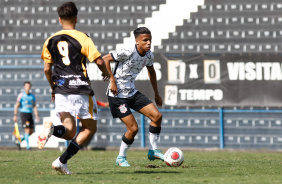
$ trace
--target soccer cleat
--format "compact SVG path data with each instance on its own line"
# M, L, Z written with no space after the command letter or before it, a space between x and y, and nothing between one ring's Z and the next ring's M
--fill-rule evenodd
M37 145L39 149L42 149L45 145L50 137L52 136L54 129L53 123L50 121L48 121L44 123L44 129L43 131L38 137Z
M130 166L127 160L126 161L126 157L120 156L118 156L116 160L116 165L118 165L122 167L130 167Z
M73 172L69 171L68 167L67 169L67 164L64 164L60 162L59 157L52 163L52 167L57 171L61 172L63 174L70 174Z
M156 159L160 159L160 160L164 161L164 155L160 152L161 151L157 149L155 150L149 150L148 153L148 159L152 161Z

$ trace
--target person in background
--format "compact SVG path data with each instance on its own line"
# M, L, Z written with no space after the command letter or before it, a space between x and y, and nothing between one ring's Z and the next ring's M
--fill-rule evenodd
M17 101L15 105L14 112L13 121L16 122L18 121L17 117L18 111L19 108L20 114L21 122L25 132L22 141L25 140L27 145L25 149L30 150L29 140L29 136L34 132L34 121L32 113L33 110L37 121L40 121L36 105L36 100L34 95L30 92L31 88L31 82L28 81L24 82L24 83L24 91L19 94L17 98ZM20 142L17 141L16 143L20 150Z

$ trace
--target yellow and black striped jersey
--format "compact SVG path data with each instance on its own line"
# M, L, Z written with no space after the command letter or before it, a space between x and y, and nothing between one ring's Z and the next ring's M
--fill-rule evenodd
M46 40L43 46L41 57L46 63L50 63L54 66L52 74L52 79L55 84L53 91L53 93L70 94L89 94L94 95L86 69L86 57L92 62L101 55L97 49L91 38L84 33L76 30L62 30L57 32Z

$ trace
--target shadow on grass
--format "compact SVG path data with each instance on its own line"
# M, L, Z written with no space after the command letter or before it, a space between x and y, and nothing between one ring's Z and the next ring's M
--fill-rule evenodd
M106 174L103 172L78 172L80 173L75 173L75 175L93 175L102 174Z
M149 170L151 171L136 171L133 173L142 174L149 174L164 173L180 173L182 172L172 171L162 171L164 170L160 171L155 171Z
M149 170L151 171L134 171L134 173L139 174L150 174L165 173L180 173L182 172L174 171L155 171ZM103 175L106 173L104 172L81 172L77 173L73 173L76 175L101 175L99 174ZM133 172L130 171L126 172L122 171L120 172L113 172L110 174L124 174L128 175L128 174Z

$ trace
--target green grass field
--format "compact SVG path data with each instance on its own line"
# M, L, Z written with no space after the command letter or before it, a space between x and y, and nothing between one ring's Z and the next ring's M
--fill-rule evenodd
M51 150L36 150L28 151L24 150L20 151L14 150L2 150L0 153L0 184L13 183L19 183L38 184L45 183L80 184L84 183L107 184L130 183L147 184L152 183L171 184L175 183L179 184L183 183L211 183L218 184L222 183L227 184L236 183L252 183L256 184L269 183L282 183L282 153L276 152L240 152L218 151L184 151L185 159L183 166L176 168L171 168L167 166L163 162L158 160L151 162L147 159L147 151L141 151L129 150L127 157L131 167L127 168L123 168L114 165L118 151L81 151L68 162L68 168L74 173L71 175L62 175L51 168L51 164L62 152ZM157 168L147 168L148 165L153 165Z

